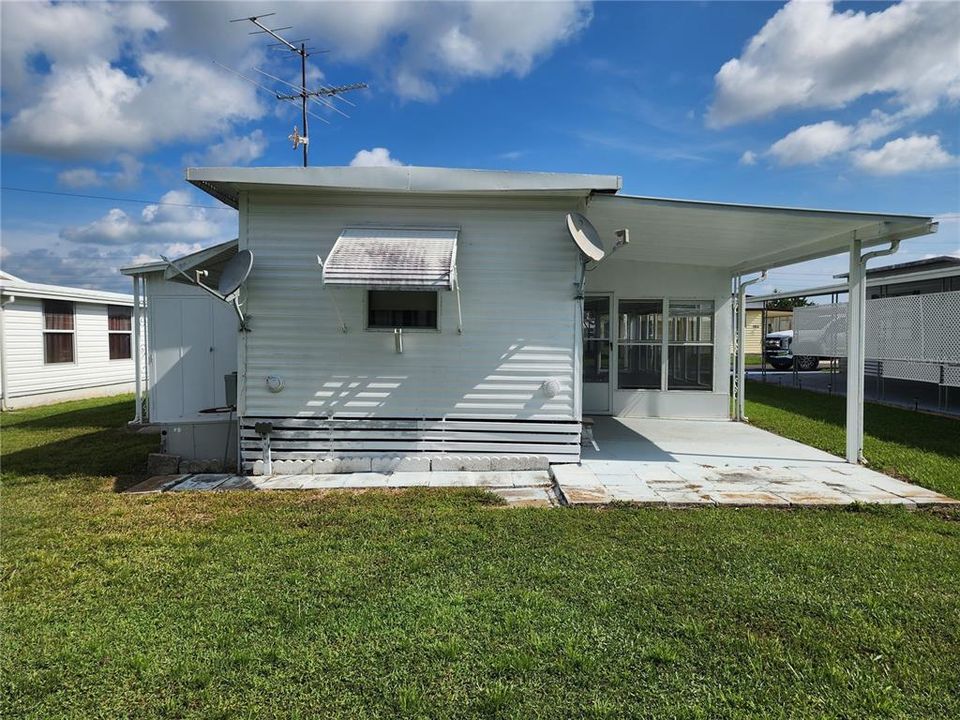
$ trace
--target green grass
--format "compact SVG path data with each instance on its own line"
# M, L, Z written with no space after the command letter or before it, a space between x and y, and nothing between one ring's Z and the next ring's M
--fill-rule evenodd
M956 498L960 498L960 419L921 413L867 402L864 413L864 454L871 466L879 471L896 476ZM840 456L845 455L845 398L749 381L746 387L746 412L751 424Z
M129 402L98 401L3 416L2 603L0 715L13 718L314 718L573 718L956 718L960 708L960 515L896 509L810 510L502 509L485 492L419 490L400 493L247 492L129 496L109 492L116 474L132 473L155 440L118 431L129 415Z

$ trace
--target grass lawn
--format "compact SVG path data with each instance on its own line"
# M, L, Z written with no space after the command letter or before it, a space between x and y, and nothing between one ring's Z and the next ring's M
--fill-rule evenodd
M864 454L872 468L960 499L960 420L871 403L866 403L864 415L865 428ZM746 386L746 412L751 424L843 457L845 453L845 398L749 381Z
M2 717L147 718L585 717L590 718L957 718L960 711L960 514L890 508L809 510L503 509L478 491L172 493L142 497L111 493L114 476L134 472L155 440L117 430L130 415L130 403L105 400L3 415L1 710Z

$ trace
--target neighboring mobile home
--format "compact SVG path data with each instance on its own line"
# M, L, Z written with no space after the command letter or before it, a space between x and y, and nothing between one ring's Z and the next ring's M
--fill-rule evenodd
M132 322L132 295L27 282L7 273L0 273L0 387L3 409L13 409L68 400L133 392L135 380Z
M211 283L227 257L241 249L253 252L254 267L239 296L249 331L240 332L230 306L197 294L210 312L187 312L183 303L157 304L161 294L199 293L175 270L160 263L124 269L147 300L151 348L148 421L169 424L168 449L217 458L217 445L160 411L156 397L165 383L180 390L183 423L205 410L206 422L238 429L243 465L248 471L269 452L276 459L430 454L547 456L553 463L579 460L581 420L586 414L721 419L730 418L731 277L847 250L852 242L870 245L931 232L931 218L756 207L620 196L620 177L421 168L316 168L190 168L186 179L239 211L239 240L175 262L188 275L203 270ZM618 231L628 230L630 242L598 263L586 263L566 229L568 212L584 213L610 248ZM191 405L192 389L214 382L237 369L236 420L222 408L220 390ZM236 340L235 363L196 362L203 336L209 355L230 354L229 334Z

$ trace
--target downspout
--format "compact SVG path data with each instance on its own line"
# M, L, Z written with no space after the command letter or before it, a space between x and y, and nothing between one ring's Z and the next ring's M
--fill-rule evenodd
M133 329L135 372L135 413L132 423L137 424L142 423L142 406L141 364L140 309L140 288L139 277L134 274L132 278L133 286Z
M852 464L864 463L863 446L864 424L865 323L866 303L866 264L874 258L892 255L898 251L900 243L898 239L891 240L889 249L871 251L861 255L862 241L855 239L851 242L850 257L850 273L848 279L847 397L846 418L846 461Z
M767 277L767 271L763 270L761 275L750 280L740 282L738 290L737 317L737 360L736 364L737 374L736 420L741 421L749 420L745 415L745 328L746 320L745 309L746 287L764 281Z
M3 412L9 410L7 402L8 385L5 334L5 326L4 319L6 306L15 302L15 295L10 295L0 301L0 408Z

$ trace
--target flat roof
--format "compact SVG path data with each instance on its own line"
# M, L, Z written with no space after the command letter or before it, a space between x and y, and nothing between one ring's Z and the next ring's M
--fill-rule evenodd
M616 259L721 267L737 275L787 265L847 251L853 238L860 240L865 248L936 232L936 224L930 216L753 205L618 194L622 184L620 176L479 170L403 166L393 167L229 168L187 168L187 181L227 204L237 208L240 189L308 188L347 192L483 195L562 195L587 199L586 214L612 246L615 232L626 227L632 232L630 245L617 251Z
M389 167L291 167L269 168L230 167L186 168L186 180L228 205L237 207L239 190L248 187L280 187L322 189L333 191L360 191L392 193L459 194L569 194L586 196L596 192L615 193L622 187L621 176L538 172L521 172L408 166Z
M630 243L616 252L614 259L727 268L734 275L751 273L845 252L856 237L867 247L924 235L937 231L933 218L926 216L752 205L621 195L595 195L586 207L586 215L593 222L602 238L613 240L615 231L624 228L630 229Z
M937 256L919 260L876 267L868 269L866 273L868 277L895 277L901 275L910 274L922 270L954 269L960 274L960 257L948 256ZM848 278L848 273L833 275L838 279Z
M29 282L21 279L9 280L5 278L0 278L0 293L7 296L54 299L102 304L133 305L133 295L89 289Z

